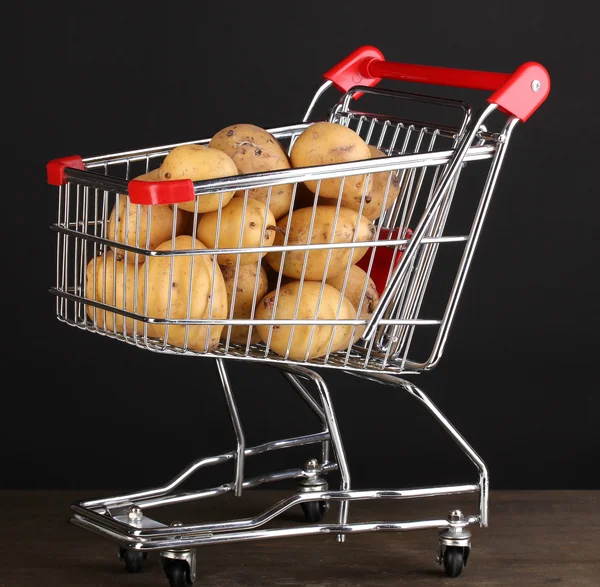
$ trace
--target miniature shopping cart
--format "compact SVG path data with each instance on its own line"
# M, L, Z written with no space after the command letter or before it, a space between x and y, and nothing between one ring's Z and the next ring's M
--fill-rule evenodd
M389 63L377 49L365 45L325 74L301 122L268 130L289 153L300 135L318 120L346 126L384 154L370 159L251 173L205 180L139 181L138 176L156 169L175 146L186 144L208 145L208 139L86 158L72 156L48 162L48 184L58 187L58 220L50 227L56 234L56 285L50 290L56 297L57 318L67 325L160 354L214 358L238 443L232 451L197 460L163 486L108 498L85 500L72 504L72 522L115 542L121 559L129 572L142 571L148 552L157 551L171 587L190 585L196 578L195 551L200 545L293 536L334 534L341 543L347 533L433 529L439 532L438 562L449 576L459 576L471 551L469 525L488 525L488 472L483 461L422 390L408 379L433 369L440 361L513 130L541 105L550 91L549 73L538 63L526 62L510 74ZM243 318L192 315L190 300L186 315L172 314L167 301L166 315L151 315L138 303L137 290L146 286L143 270L136 270L133 281L115 278L116 257L106 254L113 249L123 252L122 263L186 257L190 264L204 256L217 272L217 253L244 254L274 252L285 254L362 249L363 268L377 285L379 300L370 317L299 318L297 312L287 317ZM208 194L234 193L247 200L251 189L268 187L267 201L277 186L292 185L295 198L306 181L316 182L311 227L318 207L319 185L330 178L368 177L384 173L399 190L391 206L382 208L370 240L337 241L290 244L285 234L282 241L253 247L157 249L148 243L153 217L148 208L168 205L173 212L172 240L177 235L176 214L182 202L199 202ZM479 478L461 485L392 489L352 490L349 467L325 375L333 370L406 391L422 403L476 466ZM226 368L229 360L259 362L279 370L320 420L320 429L311 434L248 447ZM249 518L212 522L183 523L156 519L150 509L233 493L236 497L261 484L286 480L296 482L298 491ZM479 511L470 513L455 509L437 519L352 522L350 504L355 500L404 499L477 494ZM291 357L290 349L275 352L268 337L252 338L252 331L261 327L269 329L332 328L350 327L361 334L343 349L330 347L318 356ZM245 459L264 452L317 444L320 451L301 466L249 478L245 474ZM376 87L383 79L487 91L492 94L476 113L466 101ZM228 462L235 464L234 478L217 487L181 492L181 484L200 469ZM218 346L193 349L188 336L175 338L169 334L177 329L188 331L199 326L222 329ZM128 237L119 239L108 227L112 209L122 201L138 215ZM290 508L302 507L305 523L272 526L272 522ZM248 326L247 342L233 342L228 334L233 326ZM326 95L337 90L337 100L318 116L314 113ZM339 489L330 489L325 477L334 470L341 478ZM280 273L273 288L277 293L285 284ZM195 238L198 212L193 213L191 238ZM92 277L87 267L100 258ZM359 216L367 199L365 194L358 211ZM341 198L333 203L339 215Z

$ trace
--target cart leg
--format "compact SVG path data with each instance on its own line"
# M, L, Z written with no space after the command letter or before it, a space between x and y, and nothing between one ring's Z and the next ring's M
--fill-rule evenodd
M404 380L399 380L399 385L419 400L434 416L478 469L479 475L480 494L479 507L480 527L488 527L488 507L489 485L489 476L487 468L484 462L472 447L429 398L425 393L412 383Z
M303 384L298 376L290 372L283 371L284 376L292 386L306 402L322 422L322 429L324 433L329 433L327 422L324 412ZM322 465L329 463L330 455L330 441L325 439L322 443L322 456L321 461Z
M376 381L385 385L389 385L402 388L420 401L437 420L474 464L477 468L479 473L479 490L480 495L479 506L479 523L481 527L488 527L488 521L489 474L485 463L472 447L429 398L424 392L411 382L392 375L384 374L372 374L364 375L359 372L352 372L352 374L361 378Z
M311 370L303 368L298 368L303 374L314 382L320 395L323 408L323 413L329 430L333 448L340 472L341 479L341 483L340 487L341 491L349 491L351 482L349 469L343 444L332 401L326 384L323 378L318 374ZM348 510L349 502L346 500L340 501L339 520L339 525L346 525L348 518ZM345 542L345 534L338 534L337 537L338 542Z
M236 456L236 470L234 486L234 495L241 496L243 487L244 477L244 463L246 443L237 406L235 402L223 359L216 359L216 362L226 401L235 433L237 445Z

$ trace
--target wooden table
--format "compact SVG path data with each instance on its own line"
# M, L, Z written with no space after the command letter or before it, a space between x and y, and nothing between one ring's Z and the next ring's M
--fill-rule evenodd
M207 546L197 549L198 564L196 585L208 587L245 586L253 587L270 585L335 587L413 585L430 587L439 585L533 587L539 585L600 586L600 491L496 491L491 494L489 528L473 528L473 549L467 566L459 578L449 579L435 562L437 531L413 531L401 533L371 533L348 536L345 544L338 544L331 535L299 537ZM0 587L99 586L168 586L155 553L151 554L144 573L128 575L118 558L116 544L70 523L70 503L118 492L2 491L0 505ZM181 518L187 523L252 516L290 493L268 490L251 490L239 498L224 496L181 506L154 510L152 515L163 522ZM357 502L351 504L351 520L411 520L444 517L449 507L465 506L469 513L476 513L470 502L458 505L456 499L432 498L428 500ZM302 523L299 509L278 520L278 526ZM327 521L335 521L336 506L327 514Z

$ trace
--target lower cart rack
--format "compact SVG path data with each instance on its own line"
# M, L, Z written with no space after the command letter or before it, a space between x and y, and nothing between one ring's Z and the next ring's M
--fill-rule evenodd
M471 547L471 535L467 527L474 524L483 527L487 525L488 495L488 472L482 460L423 392L410 382L393 376L376 375L380 383L403 389L420 401L439 422L476 466L479 473L479 482L469 484L392 490L388 489L352 490L349 469L329 390L322 377L310 369L294 366L280 367L293 388L305 399L322 422L323 430L313 434L270 442L246 448L237 408L223 360L217 362L237 438L237 450L195 461L164 487L119 496L78 502L72 505L74 524L92 531L117 543L120 556L129 572L141 572L148 552L158 551L167 577L173 586L192 584L196 575L196 561L195 548L203 545L334 533L341 543L347 534L382 531L439 530L438 561L450 576L458 576L467 561ZM228 493L241 494L265 483L297 479L296 492L252 517L215 523L183 524L179 521L161 522L149 516L148 510L168 505L215 497ZM431 520L350 522L349 511L351 502L363 500L395 500L460 495L479 494L479 510L477 514L467 515L458 509L451 510L446 517ZM246 458L269 451L316 444L321 444L320 459L314 458L307 461L302 468L286 470L248 479L242 477ZM233 482L212 488L181 493L173 493L186 479L204 467L229 462L236 462L236 477ZM264 527L287 511L298 506L302 508L306 524L272 528ZM341 476L340 490L330 490L325 475L335 471ZM334 504L339 506L336 523L323 523L327 510ZM312 382L317 389L318 399L307 389L306 382Z

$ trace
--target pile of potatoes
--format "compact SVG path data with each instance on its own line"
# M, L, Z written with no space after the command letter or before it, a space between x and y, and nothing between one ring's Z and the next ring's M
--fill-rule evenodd
M279 320L302 319L369 319L380 300L373 280L356 264L369 250L365 247L277 252L268 250L270 246L327 243L369 242L375 237L375 220L395 202L400 190L391 172L331 179L202 195L175 208L170 205L139 206L130 204L126 195L119 195L106 225L109 240L154 251L215 249L214 254L146 256L112 246L102 255L89 260L86 273L86 296L97 301L156 319L242 319ZM266 130L251 124L235 124L222 129L205 145L189 144L174 147L164 158L160 167L135 178L146 181L207 180L261 172L368 159L385 155L349 128L329 122L314 123L298 136L288 154L281 143ZM296 360L312 359L349 348L360 337L364 327L351 325L265 325L247 326L157 324L149 321L146 328L149 337L167 340L168 344L201 352L213 351L222 343L266 343L274 353ZM143 333L144 324L87 305L87 313L101 329ZM264 251L236 254L226 249L264 247Z

